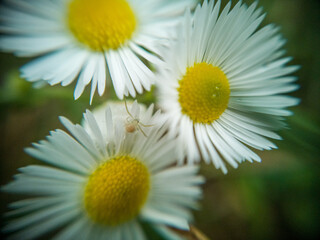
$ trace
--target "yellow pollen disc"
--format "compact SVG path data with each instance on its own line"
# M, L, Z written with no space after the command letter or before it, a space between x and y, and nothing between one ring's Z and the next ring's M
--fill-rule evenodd
M69 28L76 38L82 43L96 51L100 51L118 48L130 39L136 27L136 18L131 8L126 0L72 0L69 4L67 19Z
M219 68L207 63L197 63L192 67L188 67L186 73L179 82L178 92L179 94L179 101L182 113L188 116L195 123L209 124L218 119L223 112L224 112L228 105L230 93L230 89L228 80L225 74Z
M137 216L141 208L144 204L148 195L150 187L150 178L148 169L142 162L129 156L118 156L109 160L95 170L90 176L85 189L84 200L85 208L89 216L94 222L112 226L120 224L130 220Z

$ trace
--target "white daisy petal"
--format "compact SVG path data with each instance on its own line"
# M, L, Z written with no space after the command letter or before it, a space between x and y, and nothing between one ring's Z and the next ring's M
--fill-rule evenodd
M22 9L26 11L26 13L32 12L39 16L47 17L49 20L53 14L54 15L59 11L58 6L59 1L53 1L55 2L50 1L49 3L45 4L42 3L38 1L32 0L28 1L14 0L5 0L6 3L11 3L13 8ZM44 13L50 13L49 15L45 15ZM23 13L24 12L20 13L23 14ZM30 16L29 13L28 16Z
M50 216L45 216L48 218L44 221L41 221L37 223L37 225L30 226L24 230L21 231L14 234L9 238L14 239L34 239L45 233L64 225L66 223L76 218L78 214L78 210L74 209L68 211L64 210L60 212L56 212L57 216L51 216L54 218L50 218Z
M139 77L136 71L135 70L134 66L128 61L123 61L124 66L125 66L127 71L128 71L129 76L131 77L132 83L134 86L137 92L140 94L143 92L143 88L140 81ZM131 50L125 49L123 49L120 53L121 58L123 59L127 58L124 56L129 55L126 52Z
M62 81L62 85L67 85L74 80L70 77L77 76L87 56L87 52L81 51L76 52L74 48L66 48L56 52L52 53L40 58L34 60L20 68L21 73L22 77L26 78L29 81L35 81L42 80L46 75L52 77L45 80L47 81L51 81L55 83ZM57 68L61 67L61 61L66 59L73 61L72 64L66 64L69 69L62 73L67 75L65 78L63 75L61 79L55 80L52 74ZM64 71L64 68L60 69Z
M165 239L176 240L183 240L183 238L177 235L172 231L164 225L155 225L154 227L156 231L160 233Z
M126 66L124 62L124 60L121 56L121 52L120 54L119 61L118 63L122 73L123 73L123 77L121 77L125 80L126 90L128 90L130 95L133 97L137 96L136 95L136 91L135 89L132 81L129 74L128 73ZM127 95L129 94L124 94Z
M144 218L149 221L158 223L163 224L167 224L180 229L186 230L190 227L189 226L186 220L175 216L175 215L165 213L158 211L154 209L145 208L143 211L143 218Z
M6 213L5 216L9 217L16 216L20 216L24 214L30 213L41 209L47 208L54 205L59 204L65 201L68 197L66 196L61 196L55 197L49 196L51 197L32 198L32 199L21 200L17 202L14 202L9 205L9 207L15 209Z
M106 75L105 58L102 56L101 56L98 63L97 73L98 79L98 92L100 96L104 93L106 84Z
M209 137L214 144L216 148L224 158L232 167L237 168L238 166L238 165L234 159L234 158L232 155L231 149L227 147L227 145L224 141L216 132L213 125L209 127L207 127L207 129Z
M150 53L144 49L140 46L132 42L130 44L130 48L136 53L142 57L147 60L151 63L159 65L163 64L163 61Z
M75 140L62 130L51 131L51 136L47 136L48 142L49 144L57 150L64 153L65 156L69 156L71 158L75 161L84 166L87 168L93 167L95 165L95 161L93 157L87 152L85 148L84 148Z
M225 172L226 174L227 170L224 163L222 159L218 153L215 147L212 147L213 142L211 140L209 136L207 128L202 126L200 129L200 134L202 134L202 139L205 146L208 151L211 158L211 160L217 169L220 169L220 167L224 174Z
M39 177L25 177L25 175L17 175L17 180L7 185L2 188L4 191L11 192L15 192L21 194L32 194L32 193L40 195L53 194L66 194L70 192L71 191L69 190L81 188L77 184L73 183L64 184L65 182L66 181L62 181L50 179L42 179Z
M226 140L227 143L229 143L229 146L233 148L234 150L238 152L243 159L239 158L238 160L244 160L246 159L251 162L254 160L260 162L261 160L259 156L253 152L248 148L244 145L242 144L236 139L227 131L223 128L223 125L218 122L215 125L215 127L216 131L220 134L222 138Z
M261 137L257 134L251 132L246 129L243 128L241 129L240 130L231 123L223 120L221 118L221 123L222 121L225 126L228 126L229 130L234 136L236 138L252 147L256 148L260 150L267 149L267 150L271 150L271 148L276 148L276 145L272 143L265 138Z
M82 146L88 150L91 154L97 158L101 158L103 157L102 153L98 150L94 144L93 140L92 140L87 132L79 125L73 125L67 118L63 117L59 117L60 121L77 140L78 142L82 144Z
M121 75L121 69L120 69L118 61L120 61L118 58L117 54L113 51L108 51L110 52L106 53L106 58L108 62L108 66L110 71L111 78L113 82L115 89L115 91L118 97L121 98L124 94L125 85L124 80ZM114 83L117 82L117 84Z
M97 87L98 81L98 74L96 71L93 76L92 82L91 84L90 99L90 104L92 103L93 97Z
M176 167L171 169L163 172L160 172L156 174L155 175L157 179L161 179L163 181L169 181L172 179L176 179L174 180L184 185L192 184L193 185L197 185L203 183L204 183L204 179L202 177L196 178L189 178L191 179L186 178L187 175L191 175L190 176L198 172L199 168L194 166L190 166L186 165L188 166Z
M195 128L195 134L197 142L198 143L201 154L203 160L208 164L211 162L209 154L207 149L205 145L205 139L207 136L207 134L203 134L202 128L204 127L196 123ZM217 163L216 166L217 167L218 167Z
M21 228L30 227L30 225L35 225L35 224L40 222L45 219L47 219L56 215L60 215L63 212L67 212L71 210L77 214L77 210L75 204L73 203L65 204L67 203L60 203L52 207L48 207L42 210L33 213L28 215L27 217L23 217L19 218L18 219L13 221L2 230L7 231L14 231Z
M151 84L150 80L154 79L154 75L152 71L146 67L142 61L133 53L130 51L127 51L123 52L127 55L127 59L126 59L132 67L135 66L135 71L140 78L140 81L142 85L145 89L149 91L151 88Z
M145 240L146 238L143 232L142 231L141 226L136 222L132 222L131 224L127 224L128 228L127 227L128 231L128 237L131 236L129 237L133 240ZM130 238L126 238L124 239L128 239Z
M106 144L101 133L100 129L96 120L90 111L87 110L85 114L84 113L84 118L85 120L88 124L89 128L90 128L93 135L97 144L98 144L99 148L103 153L104 155L106 152Z
M97 69L100 69L98 64L99 64L98 56L94 55L93 55L89 57L86 63L84 65L80 74L79 75L74 93L74 98L77 99L81 96L83 92L85 87L89 84L92 79L94 74ZM105 80L103 80L103 83L105 83Z
M83 182L83 176L78 175L65 171L49 167L42 166L30 165L31 166L24 167L19 169L20 172L33 176L52 179L62 180L71 182L75 182L79 183Z
M73 158L71 158L51 148L51 147L48 143L44 142L42 142L40 146L40 144L36 144L32 145L36 148L26 148L25 151L30 155L44 162L69 170L84 174L86 173L86 168L81 165L78 163L74 162ZM68 161L64 161L64 159L68 159Z
M87 220L82 218L80 218L76 220L70 225L53 238L55 240L59 240L74 239L80 236L84 237L83 236L82 231L86 228Z
M67 45L72 41L64 36L52 36L30 37L13 37L0 37L0 46L1 46L0 50L8 52L14 51L17 56L27 57L31 57L37 55L50 51L61 48Z

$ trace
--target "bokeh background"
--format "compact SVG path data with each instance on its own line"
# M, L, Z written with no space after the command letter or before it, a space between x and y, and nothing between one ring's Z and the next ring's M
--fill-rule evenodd
M207 179L204 189L204 197L200 204L201 209L195 213L194 225L211 239L223 240L266 239L320 239L320 153L320 146L319 142L320 134L320 29L320 2L316 0L259 0L259 6L263 6L268 15L262 24L275 23L281 27L281 32L288 41L286 45L287 55L295 57L291 64L301 65L301 69L296 74L299 78L300 89L291 94L302 99L301 105L291 109L295 114L287 119L288 128L279 132L285 140L276 142L280 149L269 151L257 152L263 159L262 163L244 163L237 169L229 169L229 173L224 175L212 166L203 165L200 170ZM92 109L106 100L115 97L111 87L103 97L95 96L93 104L89 105L89 88L80 99L75 102L73 98L74 84L64 88L58 86L39 89L32 88L31 84L20 78L18 68L29 60L14 57L10 54L0 53L0 185L4 185L10 181L17 168L36 162L32 158L25 154L23 149L44 138L52 130L63 127L58 120L58 116L62 115L67 117L75 123L79 123L86 108ZM1 215L7 210L6 205L18 197L1 193L0 198L0 209ZM152 93L147 93L137 99L141 102L148 104L154 100ZM0 225L4 224L5 219L1 218ZM249 4L254 1L244 0ZM158 239L155 235L150 239ZM0 238L5 236L0 234Z

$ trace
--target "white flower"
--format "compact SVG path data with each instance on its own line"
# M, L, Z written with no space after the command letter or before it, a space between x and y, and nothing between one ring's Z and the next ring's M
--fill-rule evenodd
M276 145L265 138L281 139L274 131L284 126L283 117L292 114L285 108L298 104L298 99L280 95L297 89L298 85L292 84L297 78L287 75L297 70L298 66L285 66L291 60L290 56L283 58L285 51L281 49L285 42L278 33L278 28L269 25L257 30L265 15L261 15L261 9L256 9L257 1L248 7L240 1L230 10L231 2L219 13L221 2L204 1L203 6L198 6L193 17L188 10L184 15L184 20L179 28L178 39L172 42L164 57L167 65L163 68L159 68L160 73L157 84L159 88L160 105L165 110L170 126L170 134L178 136L177 150L179 151L179 160L181 164L187 156L187 163L194 163L202 158L207 163L213 162L216 168L220 168L224 173L228 172L222 158L235 168L244 160L254 161L260 161L259 157L246 146L260 150L276 148Z
M110 107L106 108L105 115L96 118L89 110L84 115L86 129L79 125L75 125L62 116L61 121L72 135L60 130L53 131L47 138L25 152L51 166L32 165L18 169L21 173L15 176L15 180L2 188L6 192L18 194L28 194L30 198L10 204L12 210L7 215L14 219L2 230L12 233L11 237L15 239L33 239L50 232L60 229L54 239L109 239L113 240L128 239L142 240L146 238L141 227L140 222L148 223L158 231L169 236L173 236L165 226L170 226L181 229L188 229L188 222L191 218L189 209L197 206L196 202L202 194L198 184L203 183L203 178L196 175L198 168L193 166L172 167L175 161L174 146L174 139L164 135L167 128L156 120L159 113L152 115L153 107L151 106L139 117L147 123L151 122L155 125L147 129L148 138L138 131L132 134L122 130L123 125L114 120ZM139 108L135 102L131 108Z
M33 82L45 81L52 85L61 83L64 87L77 78L77 83L74 94L75 99L80 97L86 85L91 82L91 100L97 87L100 96L104 93L106 85L112 81L117 96L122 99L124 95L136 96L136 92L142 93L144 89L149 90L153 83L151 80L154 74L150 69L150 65L146 64L143 59L154 64L162 64L158 56L164 42L170 35L170 29L176 24L178 16L184 11L186 7L194 5L195 0L180 0L176 1L164 0L76 0L5 0L0 11L1 18L0 31L5 34L0 37L0 49L7 52L14 52L17 56L30 57L42 55L21 68L22 77Z

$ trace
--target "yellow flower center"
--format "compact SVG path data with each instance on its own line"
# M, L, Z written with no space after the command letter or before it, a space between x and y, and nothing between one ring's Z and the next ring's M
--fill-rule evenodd
M126 156L118 156L109 160L96 169L90 176L85 189L84 200L85 208L89 216L93 221L98 223L112 226L120 224L132 219L137 216L141 208L147 199L150 187L150 178L148 169L142 162L129 156L125 155Z
M76 38L82 43L96 51L100 51L118 48L131 38L137 24L135 15L126 0L73 0L69 3L68 16L68 20L67 18L69 28Z
M218 119L223 112L224 112L228 105L230 93L230 89L228 80L225 74L219 68L207 63L197 63L192 67L188 67L186 73L179 82L178 92L179 94L179 101L182 113L188 116L195 123L209 124Z

